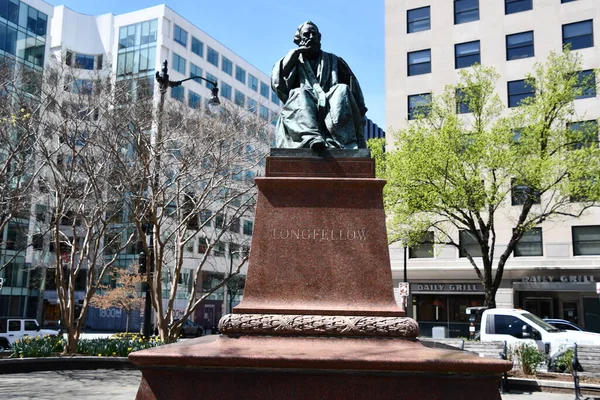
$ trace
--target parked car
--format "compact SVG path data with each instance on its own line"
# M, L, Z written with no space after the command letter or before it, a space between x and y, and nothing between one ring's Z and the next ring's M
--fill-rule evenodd
M41 329L38 323L35 319L28 319L16 317L2 317L0 320L0 348L8 349L15 341L20 340L26 337L34 337L48 335L56 336L60 333L55 330L45 329Z
M544 321L557 328L563 330L565 330L570 331L568 330L577 331L584 331L584 329L573 323L566 320L560 319L544 319Z
M180 335L182 338L199 337L204 335L204 331L203 327L193 322L188 319L187 318L184 322L182 327L180 331ZM176 319L172 322L175 323L180 320Z

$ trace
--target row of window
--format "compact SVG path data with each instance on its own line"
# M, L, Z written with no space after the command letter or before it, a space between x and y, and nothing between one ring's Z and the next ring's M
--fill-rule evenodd
M600 225L594 225L592 226L572 226L572 233L573 255L578 256L600 255ZM543 245L542 228L533 228L526 232L517 243L514 250L513 256L518 257L539 256L543 256ZM482 257L481 249L475 237L469 231L463 230L459 232L459 257L463 258L467 257L467 253L473 257ZM424 234L418 246L409 248L409 258L434 258L434 233L430 231Z
M12 26L16 28L17 26L25 29L30 33L42 37L46 36L48 18L46 14L18 0L0 0L0 21L7 22Z
M594 45L593 34L593 20L587 20L563 25L562 28L563 46L569 46L573 50L591 47ZM524 58L535 56L534 47L534 31L529 31L506 35L506 61ZM477 63L481 64L481 59L480 40L455 44L455 69L469 67ZM431 49L425 49L416 51L408 52L407 59L408 64L407 71L409 76L431 73Z
M479 0L454 0L454 24L461 24L476 21L480 19L479 12ZM407 10L407 33L412 33L429 30L431 29L431 21L430 6L427 6L414 9ZM533 8L532 0L504 0L505 6L505 15L532 10ZM568 3L576 0L561 0L561 3Z
M271 91L269 85L261 81L256 77L248 72L243 68L235 64L235 76L234 73L234 65L232 61L214 49L207 45L207 61L219 69L219 58L220 60L220 67L222 71L231 76L254 91L260 93L260 95L278 105L280 104L279 100L275 93ZM177 25L174 25L173 37L175 42L187 49L188 37L188 32ZM204 43L192 35L191 38L191 51L200 57L204 58ZM175 69L180 73L185 74L185 65L179 65L180 69ZM182 62L185 63L185 58Z
M265 121L270 122L274 125L276 124L278 112L269 111L269 108L261 104L259 105L256 100L246 96L245 94L233 88L225 82L221 82L219 89L219 95L222 97L234 102L237 105L254 114L258 112L258 116ZM188 105L193 108L199 108L201 105L201 96L191 90L188 90ZM185 102L185 93L186 89L182 86L179 86L171 88L171 97L176 100L181 102ZM215 77L207 73L207 79L209 79L217 81ZM207 87L212 87L212 85L207 82ZM209 99L206 97L205 102L207 103ZM271 119L269 119L269 115L271 115Z
M40 69L44 67L45 51L45 37L37 36L22 27L11 26L11 24L0 20L0 55L15 56L21 61L30 67L34 67Z
M516 80L507 82L508 104L509 108L517 107L523 103L526 99L535 97L535 88L525 80ZM582 99L596 97L596 78L594 70L587 70L578 72L577 79L577 84L574 89L576 94L574 99ZM415 119L420 116L428 116L431 102L431 93L422 93L408 96L408 120ZM465 98L460 88L456 93L457 107L457 113L467 113L471 112L468 102Z

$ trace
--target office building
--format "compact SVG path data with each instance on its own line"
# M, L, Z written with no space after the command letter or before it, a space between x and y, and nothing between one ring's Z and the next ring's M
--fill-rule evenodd
M431 93L441 93L446 85L458 83L460 70L477 63L495 68L499 75L496 91L507 109L527 94L523 81L536 62L544 62L551 51L559 52L567 44L582 57L582 75L594 74L593 69L600 67L600 2L593 0L460 0L450 1L414 0L386 0L386 113L388 125L396 131L410 125L414 108L427 101ZM566 218L543 223L528 236L532 250L524 254L513 254L506 263L503 279L496 297L497 306L524 308L542 317L567 319L600 333L600 302L596 293L596 282L600 282L600 210L593 209L577 219ZM468 336L465 308L483 304L483 288L469 262L454 247L444 246L435 253L430 242L417 249L408 249L407 266L411 292L410 312L420 323L425 335L434 326L447 326L450 336ZM573 121L597 121L600 116L600 100L594 90L576 100ZM400 243L390 247L394 282L403 281L404 251ZM512 227L505 218L497 221L496 254L500 254L506 246ZM387 146L393 146L393 137L387 137ZM520 206L507 204L507 208Z

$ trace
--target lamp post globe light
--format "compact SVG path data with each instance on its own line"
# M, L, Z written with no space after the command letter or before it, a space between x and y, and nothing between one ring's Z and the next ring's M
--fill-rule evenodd
M168 61L164 59L161 71L157 71L155 76L159 86L160 93L159 118L161 115L164 103L164 97L168 88L171 88L179 86L184 82L189 80L196 79L204 80L212 85L211 92L211 97L208 103L210 111L214 113L217 112L220 105L218 94L219 90L217 86L217 82L208 79L201 76L191 76L185 79L177 81L170 81L168 73Z
M220 102L218 96L219 89L216 82L200 76L191 76L185 79L177 81L173 81L169 80L168 67L168 61L164 59L161 71L156 71L155 78L159 86L160 98L157 113L157 124L156 135L160 136L162 129L164 102L167 89L180 86L183 82L194 79L204 80L212 85L211 92L211 97L208 103L210 113L217 113L220 107ZM149 238L148 250L148 254L141 253L139 259L139 273L146 276L146 282L144 282L145 299L142 332L145 337L151 336L151 308L152 306L150 288L150 283L154 270L154 227L149 224L145 228ZM153 173L153 184L157 185L159 179L157 167ZM157 155L156 165L160 165L159 155Z

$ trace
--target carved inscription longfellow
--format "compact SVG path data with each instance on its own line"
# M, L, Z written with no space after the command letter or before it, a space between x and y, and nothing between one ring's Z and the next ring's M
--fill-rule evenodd
M329 241L366 241L369 237L369 232L365 229L340 229L318 228L296 228L292 229L280 228L273 228L269 230L269 239L276 240L306 240Z

